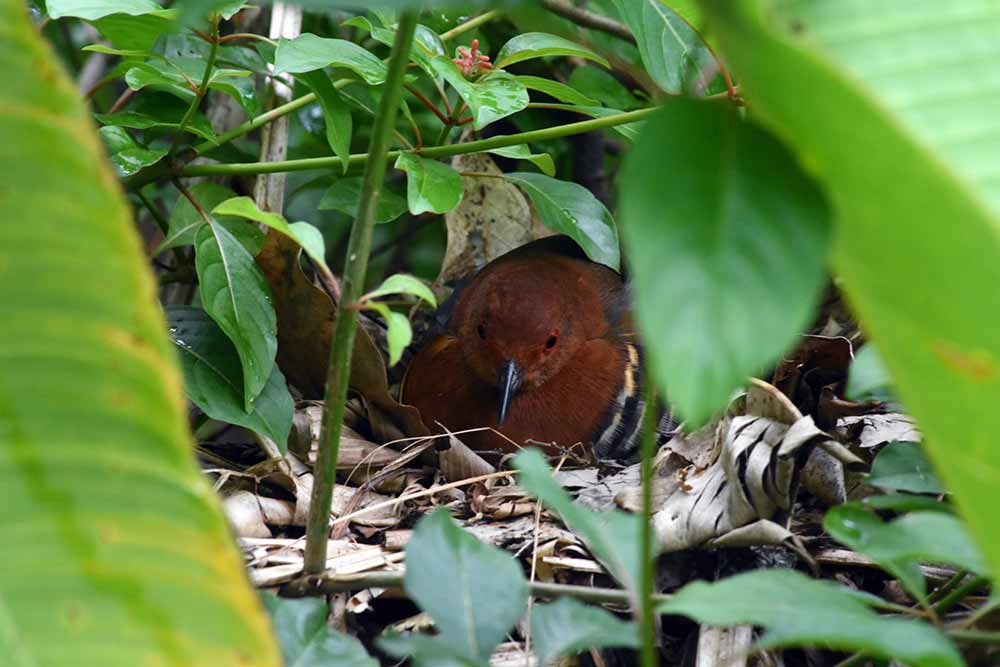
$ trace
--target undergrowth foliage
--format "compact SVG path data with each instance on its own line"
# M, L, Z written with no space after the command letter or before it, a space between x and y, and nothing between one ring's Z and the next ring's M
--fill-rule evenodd
M32 561L12 550L0 577L1 653L22 658L13 664L126 664L144 654L183 664L274 664L275 650L243 581L190 585L191 567L230 580L237 568L199 560L230 549L217 510L177 462L183 420L170 398L171 363L151 359L172 341L197 434L230 424L248 429L270 457L285 455L306 376L326 399L308 531L305 571L323 572L345 396L386 371L358 317L377 322L391 374L406 358L416 310L439 305L445 238L483 181L500 181L529 203L539 225L573 239L590 258L628 276L650 381L694 431L727 413L733 393L789 356L814 319L832 275L871 338L852 362L845 398L907 408L927 441L891 442L875 454L866 483L878 491L826 511L824 533L899 583L895 599L824 580L805 556L800 569L756 570L655 595L651 568L667 547L654 540L649 500L636 513L592 511L574 502L538 451L523 451L513 462L521 489L573 530L617 586L615 614L580 592L539 590L514 556L477 540L440 507L420 520L406 549L405 593L432 621L437 634L388 632L364 641L328 627L326 600L264 597L286 665L378 664L377 656L409 659L416 665L484 665L510 635L527 636L539 661L605 648L638 650L644 667L657 664L653 616L684 616L704 625L760 627L754 651L808 646L843 652L843 663L954 667L995 659L1000 636L988 629L995 602L969 596L989 589L1000 562L1000 453L988 417L1000 402L1000 193L994 40L1000 29L1000 7L988 0L943 3L723 0L622 0L446 3L304 2L301 33L270 39L266 9L231 0L56 0L22 3L0 0L0 63L13 79L0 104L22 112L0 120L0 154L11 173L0 182L0 295L12 305L0 337L12 380L1 384L0 477L29 502L0 510L0 526L23 520L60 529L73 549L47 542L61 586L36 599L19 582L40 575ZM46 419L20 390L38 380L58 415L94 433L88 438L59 433L54 451L69 460L109 443L125 463L100 462L73 473L90 481L57 497L62 463L39 452L49 435L20 425ZM150 272L135 254L117 191L133 205L166 316L162 332L127 318ZM322 315L329 372L301 368L310 332L290 331L285 319L294 311ZM93 619L111 613L132 643L115 658L87 644L86 634L111 632ZM119 183L67 167L74 147L114 168ZM68 241L116 282L99 291L69 252L52 250ZM270 211L254 180L285 173L283 204ZM262 138L283 123L287 157L260 162ZM42 350L78 348L81 358L55 358L34 376L33 330ZM156 525L123 555L112 551L142 516ZM67 117L74 131L58 137L19 118ZM62 623L84 628L66 640L80 656L47 646ZM187 583L175 597L157 588L155 604L142 591L173 576ZM203 595L211 599L201 630L182 617ZM119 557L136 567L128 582L101 578ZM309 285L326 310L292 299L296 281ZM57 57L83 87L74 97L63 74L49 76ZM69 203L46 201L31 179L43 180ZM104 498L120 463L122 500ZM927 563L952 568L946 582L929 579ZM100 526L104 541L76 526L82 515ZM54 599L70 621L39 616ZM99 392L86 396L79 373L91 374ZM33 248L41 250L35 267L18 264ZM10 266L45 278L32 286ZM474 155L491 170L463 168ZM136 498L136 516L116 512ZM175 545L190 527L189 552Z

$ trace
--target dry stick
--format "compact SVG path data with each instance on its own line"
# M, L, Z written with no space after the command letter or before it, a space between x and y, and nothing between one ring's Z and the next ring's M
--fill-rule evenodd
M644 667L656 667L658 661L655 632L655 619L653 605L655 560L652 556L652 463L655 453L658 419L656 388L651 380L645 388L645 410L643 414L643 432L640 448L640 467L642 502L642 517L640 539L641 566L640 589L640 629L641 635L640 664Z
M353 344L357 326L357 311L344 306L353 306L362 293L375 221L376 207L386 168L386 155L401 97L401 85L417 22L416 13L406 12L401 15L390 57L388 73L373 128L369 152L372 157L366 164L357 219L351 229L343 278L341 299L338 306L330 355L318 455L314 471L315 477L307 526L307 539L303 569L308 573L320 573L325 568L329 522L343 414L346 399Z
M564 0L542 0L540 4L548 10L581 26L601 31L613 35L631 43L635 44L636 40L627 26L604 16L579 8Z

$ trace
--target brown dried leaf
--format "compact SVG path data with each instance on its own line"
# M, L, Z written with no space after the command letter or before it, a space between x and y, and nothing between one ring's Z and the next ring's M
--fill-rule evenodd
M460 204L445 215L448 235L446 252L441 271L436 282L442 284L470 275L501 255L533 240L553 234L533 214L526 198L517 187L500 177L502 173L489 155L480 153L456 156L452 161L453 168L460 172L491 175L496 177L463 176L464 195Z

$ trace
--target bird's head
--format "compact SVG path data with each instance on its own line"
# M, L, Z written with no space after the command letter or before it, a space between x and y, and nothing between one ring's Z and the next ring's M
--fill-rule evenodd
M475 278L458 297L453 314L453 326L467 364L482 380L497 387L499 403L499 423L503 424L511 401L518 392L530 391L546 382L570 361L588 339L601 335L607 328L604 311L582 261L549 257L526 257L491 264Z

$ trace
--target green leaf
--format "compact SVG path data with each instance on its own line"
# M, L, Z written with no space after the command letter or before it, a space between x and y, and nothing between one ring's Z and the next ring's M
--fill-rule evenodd
M597 105L598 101L589 97L574 87L560 82L535 76L523 75L516 75L515 79L529 90L536 90L565 103L577 105ZM592 68L577 68L574 72L578 71Z
M948 513L954 513L954 508L950 503L931 497L906 493L891 493L891 494L868 496L861 501L864 506L874 509L891 511L898 513L917 511L934 511Z
M250 197L242 196L229 199L217 205L211 212L216 215L224 215L237 216L256 221L274 229L288 237L297 243L314 263L330 272L325 260L325 251L323 238L321 232L312 225L305 222L288 223L282 215L276 213L261 211Z
M46 8L50 17L54 19L66 17L73 17L92 20L113 14L138 15L146 14L161 10L162 6L153 0L46 0Z
M338 179L324 194L316 208L323 210L339 210L354 219L357 215L361 191L362 177L347 177ZM407 200L384 186L379 193L376 209L376 223L382 223L391 222L408 211Z
M113 55L120 56L124 58L143 57L150 55L149 50L129 49L117 49L100 44L93 44L82 47L81 51L101 53L109 55Z
M526 87L514 76L502 71L494 72L474 83L467 80L455 63L446 57L440 56L429 59L429 65L453 87L472 111L474 128L479 130L500 119L523 110L529 102L529 98Z
M440 37L432 30L423 25L418 24L414 34L414 40L411 50L411 59L422 67L432 78L439 78L430 61L433 57L446 55L446 51ZM343 22L343 26L354 26L368 31L375 40L388 46L392 46L395 36L395 26L387 27L373 26L369 20L362 16L356 16Z
M544 664L560 655L572 655L591 648L617 647L638 648L641 644L637 624L623 621L600 607L586 605L574 599L565 597L548 604L539 604L533 608L531 620L532 635L539 661Z
M141 239L87 110L57 55L47 47L22 2L0 2L0 68L7 74L0 92L0 159L4 166L0 204L0 280L4 312L0 335L0 484L2 488L0 566L0 663L33 667L209 664L271 667L279 658L258 600L246 580L243 563L212 489L195 463L179 374Z
M432 291L419 279L411 275L397 273L386 278L380 286L364 295L363 299L372 299L391 294L409 294L425 301L432 307L437 307L437 301Z
M543 502L547 507L557 512L574 533L582 537L594 555L605 564L609 572L633 594L637 595L642 557L639 549L641 518L637 515L625 513L617 510L603 513L593 512L573 502L569 495L555 480L541 452L533 448L524 450L514 458L514 467L519 470L519 481L522 487Z
M708 92L711 82L702 80L702 72L716 70L712 64L715 58L698 34L685 19L658 0L613 0L622 18L636 38L641 58L650 76L667 93L678 94L690 91Z
M166 155L168 149L148 149L136 144L123 128L112 126L107 126L100 129L100 133L108 148L111 161L120 177L126 177L136 173L143 168L156 163Z
M182 101L174 96L162 94L145 94L138 97L134 104L128 108L113 114L95 114L95 118L103 124L138 129L146 129L156 127L171 128L175 129L180 127L180 122L189 107ZM200 112L195 112L185 129L213 143L217 143L217 137L205 115Z
M412 330L409 320L405 315L391 310L386 304L375 301L368 301L364 306L379 313L385 321L387 329L386 333L390 367L399 362L405 349L412 341Z
M275 73L301 73L320 69L329 66L350 69L371 85L377 85L383 83L387 74L387 67L380 59L360 46L346 40L322 38L309 33L305 33L293 39L280 39L275 57Z
M956 648L934 627L919 621L880 617L865 604L871 599L829 582L812 580L793 570L756 570L714 583L699 581L688 584L657 609L658 613L681 614L706 624L718 626L749 624L763 626L766 632L757 644L758 649L792 646L813 646L846 651L861 651L870 656L898 660L914 667L963 667L964 663Z
M854 401L871 400L889 400L892 395L892 380L874 344L868 343L857 353L850 367L847 389L847 397Z
M130 15L122 13L109 14L91 21L92 25L118 49L149 51L162 36L179 30L179 25L175 20L177 14L175 10L158 8L157 10L144 13L140 15Z
M281 372L275 364L268 380L250 412L245 411L241 362L233 344L203 309L189 306L172 306L167 309L170 336L180 351L180 361L187 395L208 417L250 429L273 440L282 452L287 451L287 441L292 423L294 403Z
M341 159L342 165L342 173L346 173L349 166L350 146L353 127L353 122L350 110L345 101L330 80L329 76L323 71L314 71L301 74L299 78L303 80L316 95L324 112L326 136L328 142L335 155Z
M555 174L555 166L551 156L547 153L535 154L531 153L529 146L525 144L520 144L501 148L489 149L485 152L502 156L513 159L526 160L536 165L546 176L553 177Z
M597 67L576 67L569 76L569 85L580 94L589 96L599 102L582 103L591 105L599 103L611 108L621 109L626 111L640 108L647 105L639 99L609 72Z
M193 244L197 230L207 224L201 215L183 194L179 194L168 220L168 230L164 239L152 254L157 255L171 248ZM215 220L237 238L252 256L256 256L262 246L265 236L260 229L240 218L228 216L215 216ZM234 192L227 187L211 182L203 182L190 187L190 193L205 210L211 210L220 203L235 196Z
M712 28L732 62L740 63L739 80L756 113L796 148L829 192L838 225L832 263L850 302L878 346L900 397L926 434L928 451L995 570L1000 570L1000 454L995 429L988 418L1000 401L1000 305L1000 180L996 179L995 147L1000 141L1000 114L995 113L993 88L982 84L994 72L993 37L1000 28L1000 7L988 0L921 3L919 7L898 3L778 3L765 13L757 2L713 0L704 4Z
M880 450L872 464L871 473L867 481L870 485L886 489L919 493L940 494L946 492L931 463L925 458L921 444L909 442L894 442L888 444Z
M530 59L555 56L571 56L591 60L610 68L610 63L603 57L589 49L569 40L555 35L538 32L529 32L517 35L509 40L500 50L494 60L494 66L500 70L513 64Z
M405 152L400 154L394 166L407 173L407 201L410 212L415 215L427 212L444 213L456 207L463 197L463 185L460 175L449 166L437 161L420 157L411 153Z
M214 222L200 228L195 235L195 262L202 302L205 310L219 325L236 347L243 371L244 405L248 413L270 377L276 351L276 318L269 286L251 256L238 240L221 225Z
M378 661L369 655L362 644L354 637L336 631L327 625L328 607L323 599L315 598L285 599L268 592L261 592L264 606L271 615L273 627L281 646L284 667L327 667L338 665L357 667L378 667Z
M528 588L519 564L510 554L481 542L458 526L443 507L420 519L406 548L407 565L405 579L405 591L435 622L440 633L433 638L397 636L390 640L380 639L379 646L397 657L414 655L417 665L442 664L435 659L424 659L424 653L435 653L435 657L452 656L453 664L487 664L493 650L506 636L523 612L527 602ZM441 573L447 573L447 585L442 585Z
M625 241L634 273L635 303L639 328L648 344L650 368L681 414L692 424L701 424L726 403L731 392L786 351L808 324L826 276L824 263L829 233L828 209L817 186L801 172L786 149L760 127L741 120L727 105L676 99L655 115L627 156L622 175L621 204Z
M926 596L925 582L917 564L921 561L950 564L975 573L985 573L986 565L959 519L954 516L938 512L914 512L886 524L879 517L854 502L833 508L827 512L823 524L824 528L833 538L851 548L870 557L899 579L906 589L918 598Z
M610 213L590 191L578 184L559 180L540 174L524 172L505 173L505 178L521 188L532 202L541 220L549 229L569 236L581 246L591 260L604 264L617 271L620 267L620 250L616 224Z

